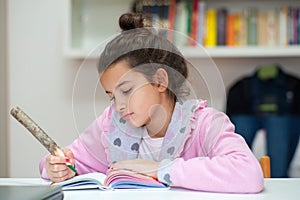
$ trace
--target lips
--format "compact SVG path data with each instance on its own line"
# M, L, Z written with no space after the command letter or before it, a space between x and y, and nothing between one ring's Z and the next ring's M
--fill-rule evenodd
M121 117L125 120L129 119L133 113L129 113L124 115Z

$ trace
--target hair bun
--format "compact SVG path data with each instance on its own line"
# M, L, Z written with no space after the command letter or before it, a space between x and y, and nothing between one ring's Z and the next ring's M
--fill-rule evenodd
M124 31L125 31L137 28L143 28L144 26L144 19L142 14L136 13L124 13L126 14L121 15L119 19L119 25L123 32Z

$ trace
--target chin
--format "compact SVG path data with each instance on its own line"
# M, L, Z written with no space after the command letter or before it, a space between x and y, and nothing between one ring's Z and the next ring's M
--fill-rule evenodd
M137 128L146 126L146 124L142 123L136 123L135 121L131 121L133 120L131 119L127 121L130 125Z

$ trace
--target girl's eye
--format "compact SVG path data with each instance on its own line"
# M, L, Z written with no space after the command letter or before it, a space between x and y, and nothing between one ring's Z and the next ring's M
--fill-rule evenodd
M123 94L127 94L131 92L130 91L133 89L131 88L127 90L125 90L124 89Z

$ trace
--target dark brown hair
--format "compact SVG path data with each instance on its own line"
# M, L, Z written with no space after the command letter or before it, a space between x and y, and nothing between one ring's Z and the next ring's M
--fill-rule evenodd
M122 30L122 32L106 45L106 46L100 57L98 68L99 75L102 73L113 64L122 60L127 62L129 67L145 75L145 76L150 82L158 68L164 68L168 74L169 80L168 90L170 95L176 99L180 89L188 74L187 65L185 60L179 51L166 37L166 33L152 27L145 26L145 20L142 14L132 13L125 13L119 19L119 25Z

